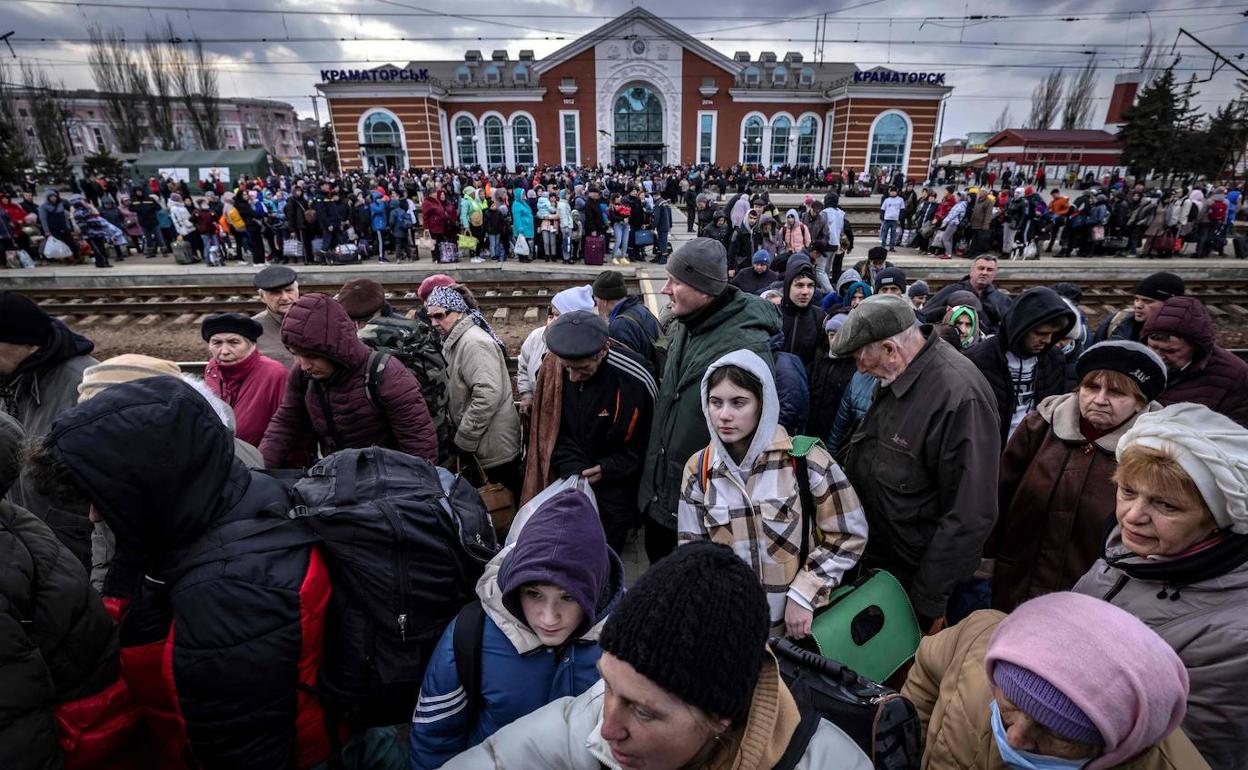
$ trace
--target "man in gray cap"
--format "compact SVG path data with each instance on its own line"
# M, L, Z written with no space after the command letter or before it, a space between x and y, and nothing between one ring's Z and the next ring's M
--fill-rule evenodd
M689 458L708 444L709 436L700 401L700 382L708 366L726 353L743 349L753 351L771 366L773 361L769 340L782 330L778 308L770 303L728 284L726 251L721 242L710 238L697 238L680 247L666 265L668 280L661 292L669 297L673 320L661 388L655 402L655 412L638 499L639 506L646 515L646 552L653 563L676 547L676 512L684 466Z
M293 269L280 265L270 265L257 273L254 282L259 298L264 304L266 309L251 317L262 326L263 332L256 345L262 354L279 362L289 370L294 364L294 357L281 342L281 326L287 312L300 297L297 273Z
M912 303L902 295L874 295L856 306L830 343L833 356L853 356L859 371L879 378L880 384L871 408L848 441L843 468L866 510L870 534L860 567L884 569L894 575L908 591L924 633L934 633L943 625L948 599L955 586L971 577L980 563L984 543L993 528L997 512L997 484L1001 439L995 397L982 374L967 358L939 338L930 325L918 325Z
M593 488L608 544L619 554L638 519L636 490L643 463L657 387L643 359L624 345L610 341L608 323L593 311L579 310L560 315L549 327L544 338L550 354L543 361L534 395L529 436L529 457L521 500L529 500L553 481L575 475L585 478Z

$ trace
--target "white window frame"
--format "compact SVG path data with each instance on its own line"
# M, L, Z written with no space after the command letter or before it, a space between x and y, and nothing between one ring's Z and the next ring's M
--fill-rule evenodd
M703 110L697 112L697 133L696 131L695 163L701 163L705 162L713 164L715 163L717 148L717 131L718 125L717 110ZM711 126L710 157L707 161L703 161L701 155L702 119L705 114L711 116Z
M560 161L560 165L568 165L568 148L566 140L566 116L572 115L574 122L574 154L575 160L572 165L581 166L581 143L580 110L559 110Z
M900 172L904 177L908 177L908 168L914 135L913 122L909 115L902 110L890 108L882 111L873 119L868 133L864 166L868 170L872 168L871 156L874 134L879 123L887 116L891 114L899 115L905 121L907 128L907 133L903 157L903 165ZM892 169L891 173L896 174L899 169Z
M483 153L483 127L474 114L464 111L460 111L451 116L449 120L449 134L453 160L456 167L467 167L461 156L458 138L457 125L462 118L469 120L473 130L472 136L476 153L476 161L471 165L480 165L484 167L482 163Z
M481 115L478 124L480 128L479 155L479 165L488 171L501 167L505 169L513 169L513 164L511 148L510 124L509 120L497 111L490 111ZM500 164L491 164L488 150L489 145L486 127L486 120L492 117L497 118L500 122L502 129L502 142L503 158Z
M404 122L392 111L383 107L372 107L362 113L357 124L357 138L361 168L366 172L371 170L365 166L366 156L364 127L369 117L375 114L380 113L387 116L394 121L398 129L403 157L403 168L410 168L410 156ZM240 126L240 141L243 137L243 130ZM239 141L244 147L246 142Z
M532 144L532 162L527 164L529 172L540 165L538 146L537 122L534 116L527 111L521 110L510 114L505 123L505 141L510 145L510 149L508 168L514 171L519 163L516 157L514 128L516 119L523 117L529 121L530 133L530 140Z
M788 164L792 165L792 159L795 153L796 123L792 115L785 111L774 114L766 123L764 130L765 137L764 142L765 150L763 157L765 161L764 165L768 168ZM784 153L784 161L780 163L773 163L772 154L772 147L775 125L782 118L789 120L788 136L785 142Z
M801 133L800 128L803 121L808 117L814 119L815 123L813 158L810 166L814 168L822 165L823 127L825 121L816 113L808 111L800 114L797 118L793 128L795 140L794 144L792 165L797 166L799 161L798 155L800 147Z
M739 128L739 144L738 163L745 163L745 152L746 126L750 119L757 117L762 125L762 134L760 138L759 160L757 162L761 164L766 152L764 148L768 146L769 132L768 128L769 124L768 118L761 111L752 111L742 117Z

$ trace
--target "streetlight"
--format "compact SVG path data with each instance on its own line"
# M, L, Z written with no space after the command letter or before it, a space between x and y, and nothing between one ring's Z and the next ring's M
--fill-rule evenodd
M312 139L308 139L306 143L309 149L315 149L316 155L318 173L323 173L323 166L321 160L321 152L320 143Z

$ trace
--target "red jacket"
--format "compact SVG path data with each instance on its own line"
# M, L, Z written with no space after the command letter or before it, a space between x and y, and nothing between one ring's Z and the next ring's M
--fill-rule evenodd
M1157 400L1164 405L1183 402L1199 403L1225 415L1244 427L1248 427L1248 364L1217 344L1212 320L1202 303L1194 297L1181 296L1169 299L1145 325L1140 338L1145 341L1151 333L1163 333L1184 338L1197 348L1196 357L1182 372L1170 372L1166 390Z
M312 439L318 441L327 451L376 445L396 449L436 463L438 454L437 434L416 378L397 358L391 357L384 368L379 393L381 404L372 405L365 386L365 373L372 351L357 336L355 325L341 305L325 294L304 294L287 313L282 323L282 341L286 346L333 360L338 371L326 382L313 381L297 366L290 371L283 400L267 429L260 447L267 468L292 467Z
M431 235L436 236L445 232L447 220L445 205L434 196L426 196L421 205L421 213L423 225Z
M233 409L236 423L235 436L248 444L258 447L273 416L281 403L285 390L288 371L284 365L262 354L257 349L244 360L229 366L220 366L216 360L209 360L205 370L205 380L211 391Z

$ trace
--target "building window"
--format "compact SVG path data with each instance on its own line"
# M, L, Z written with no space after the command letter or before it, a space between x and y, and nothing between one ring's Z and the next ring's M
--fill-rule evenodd
M808 115L800 119L799 123L796 164L800 166L815 166L815 161L818 125L815 117Z
M803 67L800 72L799 79L799 83L804 86L808 86L813 84L815 75L814 70L809 67Z
M780 166L788 162L789 141L791 130L791 122L789 118L781 116L773 120L769 160L769 164L773 166Z
M787 84L787 69L782 66L776 66L773 71L773 85L778 86L783 86Z
M250 126L246 130L246 139L249 144L260 144L260 136L257 128Z
M746 85L758 85L760 81L760 69L752 64L744 69L744 77Z
M529 70L524 64L519 64L513 70L513 82L518 85L525 85L529 84Z
M491 65L485 69L485 79L488 84L499 84L501 80L500 72L497 66Z
M93 127L92 132L97 149L105 147L105 143L101 129L98 127Z
M274 119L280 123L285 122L283 113L279 112L274 112L273 115Z
M527 116L517 116L512 119L512 133L514 144L514 159L516 164L531 167L535 164L535 152L532 122Z
M615 142L617 149L624 145L658 145L663 143L663 111L662 104L657 95L647 87L635 86L625 90L616 99L614 113Z
M483 126L485 137L486 162L489 169L505 166L504 132L502 120L496 116L492 116L485 119Z
M472 77L470 69L466 66L459 66L456 71L456 78L459 83L466 85L471 82Z
M868 167L872 170L886 168L894 172L901 170L903 174L906 163L906 151L908 142L909 128L907 121L899 112L888 112L878 118L873 128L869 145Z
M472 119L466 116L461 116L455 122L455 140L458 158L458 165L468 167L478 164L475 129Z
M714 163L714 135L716 116L714 112L700 112L699 116L698 163Z
M763 120L757 116L752 116L745 121L743 133L743 141L742 162L749 164L761 164L762 152Z
M579 138L579 113L573 111L561 112L562 134L561 132L563 164L568 165L579 165L580 161Z

